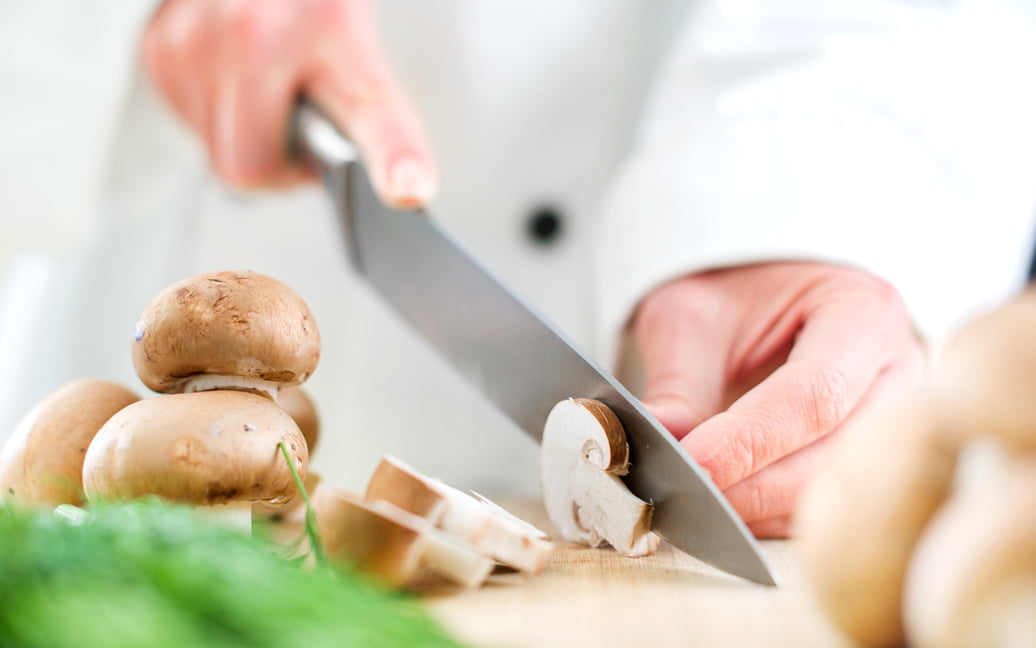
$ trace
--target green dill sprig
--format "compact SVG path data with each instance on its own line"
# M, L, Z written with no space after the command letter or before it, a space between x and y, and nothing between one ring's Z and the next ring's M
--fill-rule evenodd
M7 648L231 648L289 648L430 646L456 646L413 598L383 590L359 574L341 570L307 570L273 555L263 541L214 525L187 508L155 501L92 505L85 515L70 510L61 515L0 510L0 646Z

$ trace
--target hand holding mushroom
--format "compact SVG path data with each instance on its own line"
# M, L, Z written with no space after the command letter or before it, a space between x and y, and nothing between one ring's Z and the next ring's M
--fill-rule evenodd
M1036 401L1032 391L1036 373L1036 292L1030 291L965 327L947 346L933 372L929 387L907 403L848 429L829 462L804 495L797 518L806 573L826 612L846 633L869 645L899 645L906 639L918 647L1036 646Z

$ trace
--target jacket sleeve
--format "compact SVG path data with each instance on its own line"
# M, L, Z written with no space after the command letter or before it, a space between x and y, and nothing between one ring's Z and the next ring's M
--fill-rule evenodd
M607 359L620 349L623 331L639 300L657 285L676 277L715 268L772 260L812 260L852 265L886 278L902 292L921 330L937 337L970 309L1003 296L1020 286L1031 250L1036 181L1036 86L1026 81L1025 61L1033 61L1031 24L992 11L981 14L917 8L917 3L760 1L702 3L690 13L649 97L637 141L602 206L603 236L599 260L598 343Z

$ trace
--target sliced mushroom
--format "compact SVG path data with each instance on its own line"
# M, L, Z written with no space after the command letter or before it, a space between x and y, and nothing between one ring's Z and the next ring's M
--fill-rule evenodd
M796 528L803 571L822 608L836 625L853 638L872 646L891 646L903 643L904 631L901 609L903 583L914 547L925 526L948 495L954 476L955 452L935 431L930 407L924 403L910 401L848 426L801 498L796 515Z
M628 473L629 448L621 422L603 402L587 399L570 399L558 403L549 414L543 433L541 452L541 480L547 513L560 534L567 541L597 546L606 541L618 551L629 556L649 555L659 547L660 538L651 531L653 507L634 496L618 476Z
M553 549L545 533L484 498L475 498L438 480L428 478L397 458L387 455L377 467L368 485L366 496L368 500L384 500L404 510L427 519L451 535L469 544L479 552L501 563L519 570L537 573L544 567Z
M200 506L215 507L250 528L253 503L258 501L279 502L294 496L297 489L290 469L279 447L283 443L297 472L304 477L308 455L302 434L290 416L265 397L238 391L214 391L162 396L138 402L120 411L101 428L88 449L83 469L83 482L88 499L130 499L145 495L155 495L168 500Z
M408 587L420 583L430 572L462 586L473 587L485 581L494 566L493 561L433 525L429 520L412 514L384 501L366 501L358 496L323 484L313 496L320 537L328 556L334 560L343 561L370 573L389 586Z
M920 648L980 648L988 646L1036 646L1036 454L1009 459L1006 469L990 481L954 495L934 520L918 545L908 576L905 598L905 614L911 645Z
M234 389L263 393L275 399L278 387L303 383L314 371L319 359L320 343L318 331L308 306L295 292L277 280L252 272L215 272L188 277L164 289L146 306L136 326L132 351L134 365L141 380L152 390L165 393Z
M83 503L82 468L87 447L105 422L123 408L140 399L137 395L119 384L102 380L77 380L63 386L44 398L24 417L7 442L0 457L0 502L25 506L56 506L62 504L79 505Z

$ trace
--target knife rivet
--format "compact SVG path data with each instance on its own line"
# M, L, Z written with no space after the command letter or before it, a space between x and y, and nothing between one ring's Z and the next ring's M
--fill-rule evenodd
M563 228L563 222L561 214L558 209L552 206L540 206L533 210L529 216L526 225L527 233L534 243L545 246L553 243L560 238Z

